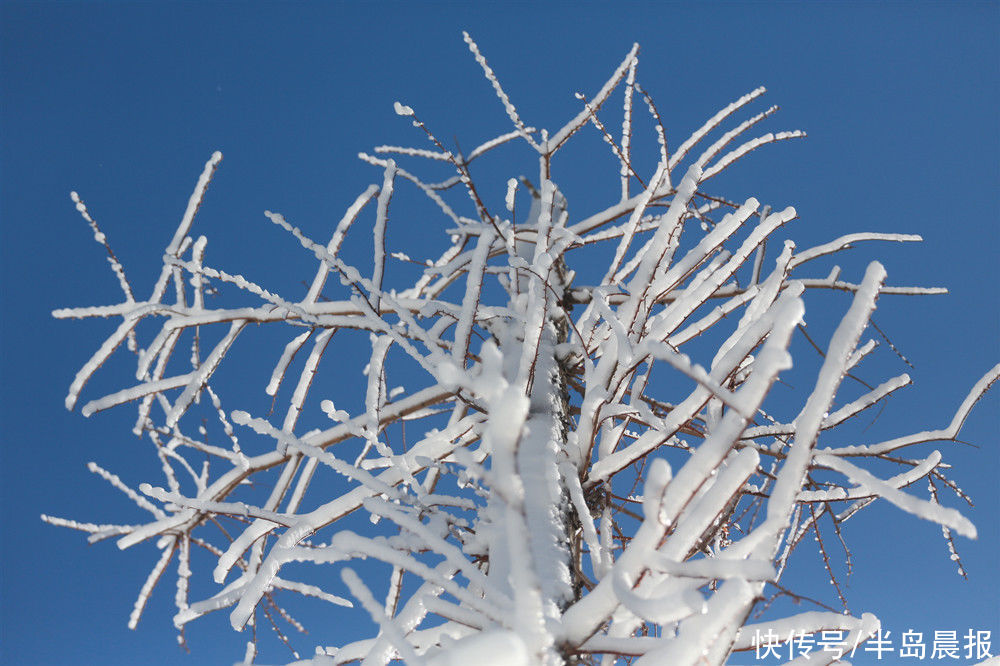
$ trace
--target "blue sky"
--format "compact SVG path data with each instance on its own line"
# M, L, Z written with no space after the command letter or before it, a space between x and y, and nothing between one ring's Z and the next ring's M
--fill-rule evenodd
M764 103L783 106L766 130L804 129L810 138L765 148L736 167L725 194L798 209L800 217L792 234L804 246L858 230L920 233L926 242L902 247L864 246L852 251L858 262L881 257L893 283L947 286L951 295L918 299L882 298L876 320L910 361L915 382L875 426L887 434L944 426L972 384L998 359L1000 328L997 258L1000 167L1000 3L493 3L468 6L456 3L3 3L0 7L0 239L3 307L0 334L0 516L0 662L14 664L225 664L240 654L244 637L232 634L223 613L189 627L190 657L177 649L172 628L173 583L166 579L136 632L125 628L134 597L152 563L152 546L120 552L110 541L88 547L80 534L41 524L41 512L98 522L129 520L129 505L85 468L94 459L136 485L153 463L146 444L129 435L133 412L127 408L87 419L63 409L63 396L77 369L111 330L110 321L53 321L53 308L117 302L118 286L68 196L78 190L141 291L147 290L201 167L216 148L226 154L197 223L218 266L291 286L313 274L298 248L265 221L263 210L276 210L321 239L355 195L382 175L354 157L380 143L420 145L421 137L391 110L395 99L410 105L443 137L468 148L508 129L507 119L461 39L463 28L475 37L529 125L556 128L578 110L574 91L594 92L636 41L642 45L638 77L660 106L674 146L717 109L761 84L770 88ZM974 411L961 438L978 446L938 444L961 487L978 502L966 512L981 529L978 542L958 542L971 581L958 578L936 527L889 508L850 525L856 565L847 592L853 611L874 611L892 631L990 629L1000 645L998 491L1000 404L995 390ZM615 167L602 157L561 166L570 182L585 183L589 168L616 187ZM498 158L496 197L507 177L535 169L514 150ZM109 363L89 396L126 378L124 363ZM393 250L421 244L424 230L399 229ZM581 211L598 195L578 184L566 194ZM819 559L808 566L823 581Z

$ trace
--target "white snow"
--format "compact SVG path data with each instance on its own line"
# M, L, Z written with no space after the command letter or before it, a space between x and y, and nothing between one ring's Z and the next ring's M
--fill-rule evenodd
M513 126L464 155L447 149L404 103L393 105L434 143L434 150L383 145L374 150L451 172L425 181L388 159L360 155L382 175L350 204L323 245L275 212L264 214L305 248L307 292L267 290L266 261L246 277L205 265L207 239L190 231L221 154L208 160L169 245L148 299L136 299L108 240L75 192L71 199L105 250L125 296L118 304L55 310L60 318L115 317L122 321L78 371L65 401L68 409L124 340L135 354L135 378L84 402L83 415L138 401L135 433L149 438L166 482L131 484L95 463L88 467L149 515L137 525L97 524L43 515L46 522L85 532L92 542L114 537L123 549L150 539L159 551L128 622L133 628L176 553L175 626L225 608L235 630L262 630L261 607L296 628L305 627L279 607L284 590L366 614L378 631L329 646L322 627L292 643L315 640L313 663L555 666L575 651L612 661L631 655L637 664L723 664L732 649L750 649L753 631L850 631L846 641L863 641L879 624L873 615L773 611L750 623L768 584L779 582L798 543L880 499L942 528L950 556L957 560L952 534L975 538L974 524L940 500L934 484L926 501L917 481L941 482L963 499L940 452L913 454L911 445L956 438L974 403L1000 378L998 364L974 386L946 426L865 445L840 428L910 383L909 375L871 379L874 388L839 392L846 375L879 350L873 339L860 344L880 295L941 293L939 288L885 286L886 270L874 261L856 284L849 264L814 278L810 262L867 241L911 242L919 236L860 232L800 251L778 232L797 212L713 196L704 183L762 145L802 136L802 132L773 132L735 142L777 109L771 107L726 130L718 126L765 91L760 87L721 110L670 154L658 111L638 83L637 44L583 108L552 134L526 126L474 40L464 39ZM600 209L571 208L557 183L563 163L553 155L590 123L618 161L611 203ZM255 335L279 328L271 366L234 368L240 378L260 380L273 405L239 402L219 385L237 337ZM795 389L771 391L788 368L814 289L843 291L850 303L832 332L808 328L821 352L796 358ZM538 175L486 184L472 179L471 160L520 137L538 154ZM403 223L451 245L414 267L385 264L389 236ZM642 174L632 162L634 94L644 95L655 129L657 166ZM343 355L361 340L365 380L344 378ZM607 100L623 82L622 135L611 136ZM426 196L442 224L399 209L412 193ZM341 252L348 232L360 234L368 250L359 261ZM532 201L526 219L515 215L521 183ZM506 219L493 213L504 185ZM886 474L870 459L902 465ZM714 143L689 156L718 127ZM245 654L256 659L256 638Z

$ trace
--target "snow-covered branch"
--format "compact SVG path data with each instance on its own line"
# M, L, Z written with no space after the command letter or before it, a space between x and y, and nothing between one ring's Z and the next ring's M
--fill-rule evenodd
M863 241L916 242L908 234L852 233L801 251L785 234L797 212L721 197L706 187L756 149L804 134L778 131L747 139L778 107L733 120L765 92L760 87L723 108L670 154L660 113L639 80L637 45L577 114L552 133L527 126L476 43L464 38L513 127L490 128L489 139L467 154L445 146L409 106L394 105L433 148L380 145L360 160L380 169L320 242L277 212L265 215L301 246L303 293L271 287L267 265L249 267L254 280L213 267L206 237L194 234L195 217L223 156L212 154L156 269L153 291L137 297L107 239L77 194L72 200L103 248L124 296L118 303L55 310L55 318L113 318L120 322L76 373L65 406L74 410L89 382L115 352L135 362L134 375L83 401L83 416L136 403L136 435L149 438L165 480L132 483L93 463L90 468L144 512L134 524L97 524L43 515L45 522L87 533L92 542L115 536L120 549L153 539L158 552L128 622L134 628L156 586L176 559L176 627L226 608L233 629L255 628L247 659L257 654L258 630L282 620L302 629L280 603L289 592L329 602L328 613L312 628L316 658L296 663L469 664L491 651L525 666L596 663L626 656L641 664L724 664L731 652L752 649L754 633L844 631L855 645L879 628L875 617L813 611L748 623L769 585L778 587L789 558L807 534L826 535L877 498L941 527L951 553L954 534L972 538L976 527L955 508L942 506L935 483L955 488L941 453L910 452L917 443L955 440L974 404L1000 377L999 364L978 380L945 428L910 432L874 444L842 444L856 418L912 383L908 375L870 379L864 392L848 382L882 349L861 339L881 296L946 293L932 286L886 286L888 271L879 264L816 276L809 269ZM616 163L614 197L588 211L572 207L559 183L582 172L561 173L553 155L590 124L610 146ZM540 162L508 165L501 183L477 183L468 164L497 157L491 149L519 138L530 144ZM378 635L329 646L322 629L358 612L378 626ZM831 330L802 328L818 289L845 292ZM641 93L655 122L655 163L643 162L633 121L634 94ZM426 196L441 218L438 227L398 203L411 193ZM427 243L392 251L399 226L418 225ZM370 259L346 253L345 238L369 234ZM774 391L793 365L811 389ZM622 116L600 118L623 81ZM488 192L505 192L505 217L490 213ZM453 171L440 183L416 174L443 164ZM792 357L800 335L819 353ZM259 364L260 386L249 386L253 373L237 363ZM442 245L429 257L416 256L439 235ZM361 374L349 362L361 352L367 362ZM929 498L917 497L921 478L930 483ZM538 184L518 174L538 166ZM825 576L835 574L824 549Z

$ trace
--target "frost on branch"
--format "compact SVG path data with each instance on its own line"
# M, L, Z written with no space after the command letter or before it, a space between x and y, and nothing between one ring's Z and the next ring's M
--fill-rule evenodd
M764 93L760 87L722 109L671 153L659 109L637 80L638 47L634 47L595 95L578 94L580 113L552 132L526 126L471 36L464 38L514 124L466 155L445 148L412 108L396 102L395 111L418 129L415 147L381 146L361 160L380 169L325 239L314 240L278 212L265 214L302 248L304 293L283 293L211 266L206 237L192 235L194 218L222 156L216 152L205 165L149 296L138 295L80 196L72 199L102 245L125 297L120 304L56 310L58 318L113 317L121 322L75 376L65 403L74 409L91 377L125 340L136 374L107 395L86 396L83 415L131 403L138 408L134 433L149 440L165 478L134 487L96 463L89 467L145 512L135 525L94 524L43 516L50 523L89 533L91 542L113 537L122 550L149 540L159 550L128 623L134 627L155 587L176 561L176 628L216 611L226 612L234 629L254 628L244 660L257 656L258 628L269 625L294 654L304 639L283 632L307 628L288 613L287 600L297 594L329 604L308 620L311 663L488 664L612 663L621 656L640 664L722 664L733 651L753 649L753 630L844 630L862 641L880 625L874 615L848 615L828 537L877 497L940 527L955 560L954 535L975 538L975 526L940 498L953 484L940 451L914 450L917 443L954 441L973 404L1000 376L998 365L977 381L948 424L871 443L852 427L857 418L910 383L908 375L849 383L878 345L866 336L881 295L942 293L940 289L891 285L877 261L859 275L809 273L815 263L863 241L912 242L917 235L852 233L804 250L780 235L796 211L727 200L709 187L712 178L765 144L803 136L801 132L749 133L776 110L774 106L738 122L732 118ZM573 209L561 187L553 156L589 125L604 137L618 197L593 210ZM775 617L763 600L790 593L781 582L791 554L811 534L846 612L814 611ZM274 398L273 411L238 409L239 391L224 381L229 353L265 326L283 334L257 391ZM427 197L442 211L440 255L410 259L421 248L389 253L394 226L426 223L392 200L406 190ZM518 175L529 165L512 164L507 182L477 183L468 165L502 144L522 139L538 156L537 182ZM839 323L827 333L804 326L815 290L844 291ZM333 389L353 381L337 363L361 341L371 350L363 376L353 378L354 403ZM340 252L347 233L371 223L372 261L355 261ZM378 632L344 641L335 632L351 613L369 618ZM645 106L657 163L643 164L636 147ZM793 366L808 383L790 394L775 388ZM398 282L391 260L415 267L411 282ZM819 354L791 356L794 340L806 339ZM622 116L611 110L615 90L623 93ZM423 170L448 176L436 182L416 175Z

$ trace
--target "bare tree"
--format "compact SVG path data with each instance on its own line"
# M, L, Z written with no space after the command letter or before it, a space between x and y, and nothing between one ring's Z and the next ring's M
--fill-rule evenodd
M905 373L871 386L851 374L879 344L862 339L880 295L942 293L943 289L888 286L882 265L872 262L860 277L808 276L809 263L865 241L912 242L919 236L855 232L803 250L776 234L797 216L793 208L774 211L752 199L736 204L712 192L713 178L759 146L804 136L793 131L746 137L776 106L721 130L765 92L761 87L728 105L672 150L656 107L637 79L637 45L568 123L552 132L526 125L470 36L466 41L514 127L466 154L446 148L408 105L394 108L430 142L423 148L381 146L360 158L383 174L350 205L325 244L309 238L277 212L265 215L302 243L304 263L317 262L304 294L282 295L206 262L206 237L192 234L193 220L222 156L210 157L168 246L152 294L137 296L105 237L75 192L72 198L106 251L125 298L116 305L57 310L56 318L115 317L122 321L76 375L65 402L73 410L87 381L122 344L136 357L136 383L82 404L84 416L127 403L139 405L134 434L148 439L164 470L164 487L143 483L135 490L96 464L90 467L151 516L141 524L105 525L42 517L126 548L153 539L160 552L128 623L134 628L157 581L176 562L176 627L226 608L235 630L255 629L244 660L255 659L257 626L268 622L291 647L279 625L302 628L281 605L288 594L315 597L337 607L312 623L317 663L485 664L613 663L619 657L640 664L722 664L733 651L753 649L761 630L842 631L847 648L878 630L878 619L829 609L758 621L751 617L774 595L793 594L780 583L790 556L806 537L818 537L831 581L838 582L823 540L877 497L941 527L950 549L953 533L974 538L975 527L957 511L939 504L937 492L956 489L938 452L922 458L907 452L917 443L954 440L974 403L1000 376L996 365L977 382L945 426L866 444L845 427L911 381ZM290 331L265 390L284 414L226 411L225 388L212 381L239 337L260 334L255 323ZM603 137L620 167L620 197L600 210L571 212L553 165L553 156L589 125ZM449 242L438 257L424 261L385 252L391 199L398 188L416 188L440 210ZM369 342L363 408L351 414L324 397L321 382L352 334ZM503 203L491 199L471 174L471 164L507 142L525 142L537 155L537 176L509 178ZM803 326L806 300L815 289L845 292L843 315L828 338ZM818 365L806 390L775 392L795 338L806 338L819 352L796 366ZM323 644L323 624L359 611L379 625L377 635L334 647ZM371 268L359 268L340 252L345 237L367 214L374 217ZM633 163L633 117L642 114L655 134L658 160L651 174ZM213 556L216 594L193 601L188 594L195 548ZM432 183L407 169L423 161L443 163L452 174ZM416 266L416 280L403 286L386 280L390 260ZM624 91L620 125L599 118L615 90ZM292 561L334 566L340 579L315 578ZM391 389L389 369L403 374L415 390ZM926 499L903 489L920 481L930 485ZM876 460L899 470L888 479L876 474ZM325 468L336 473L337 482L312 483ZM407 210L393 210L393 225L406 224ZM832 650L818 655L817 664L837 661Z

